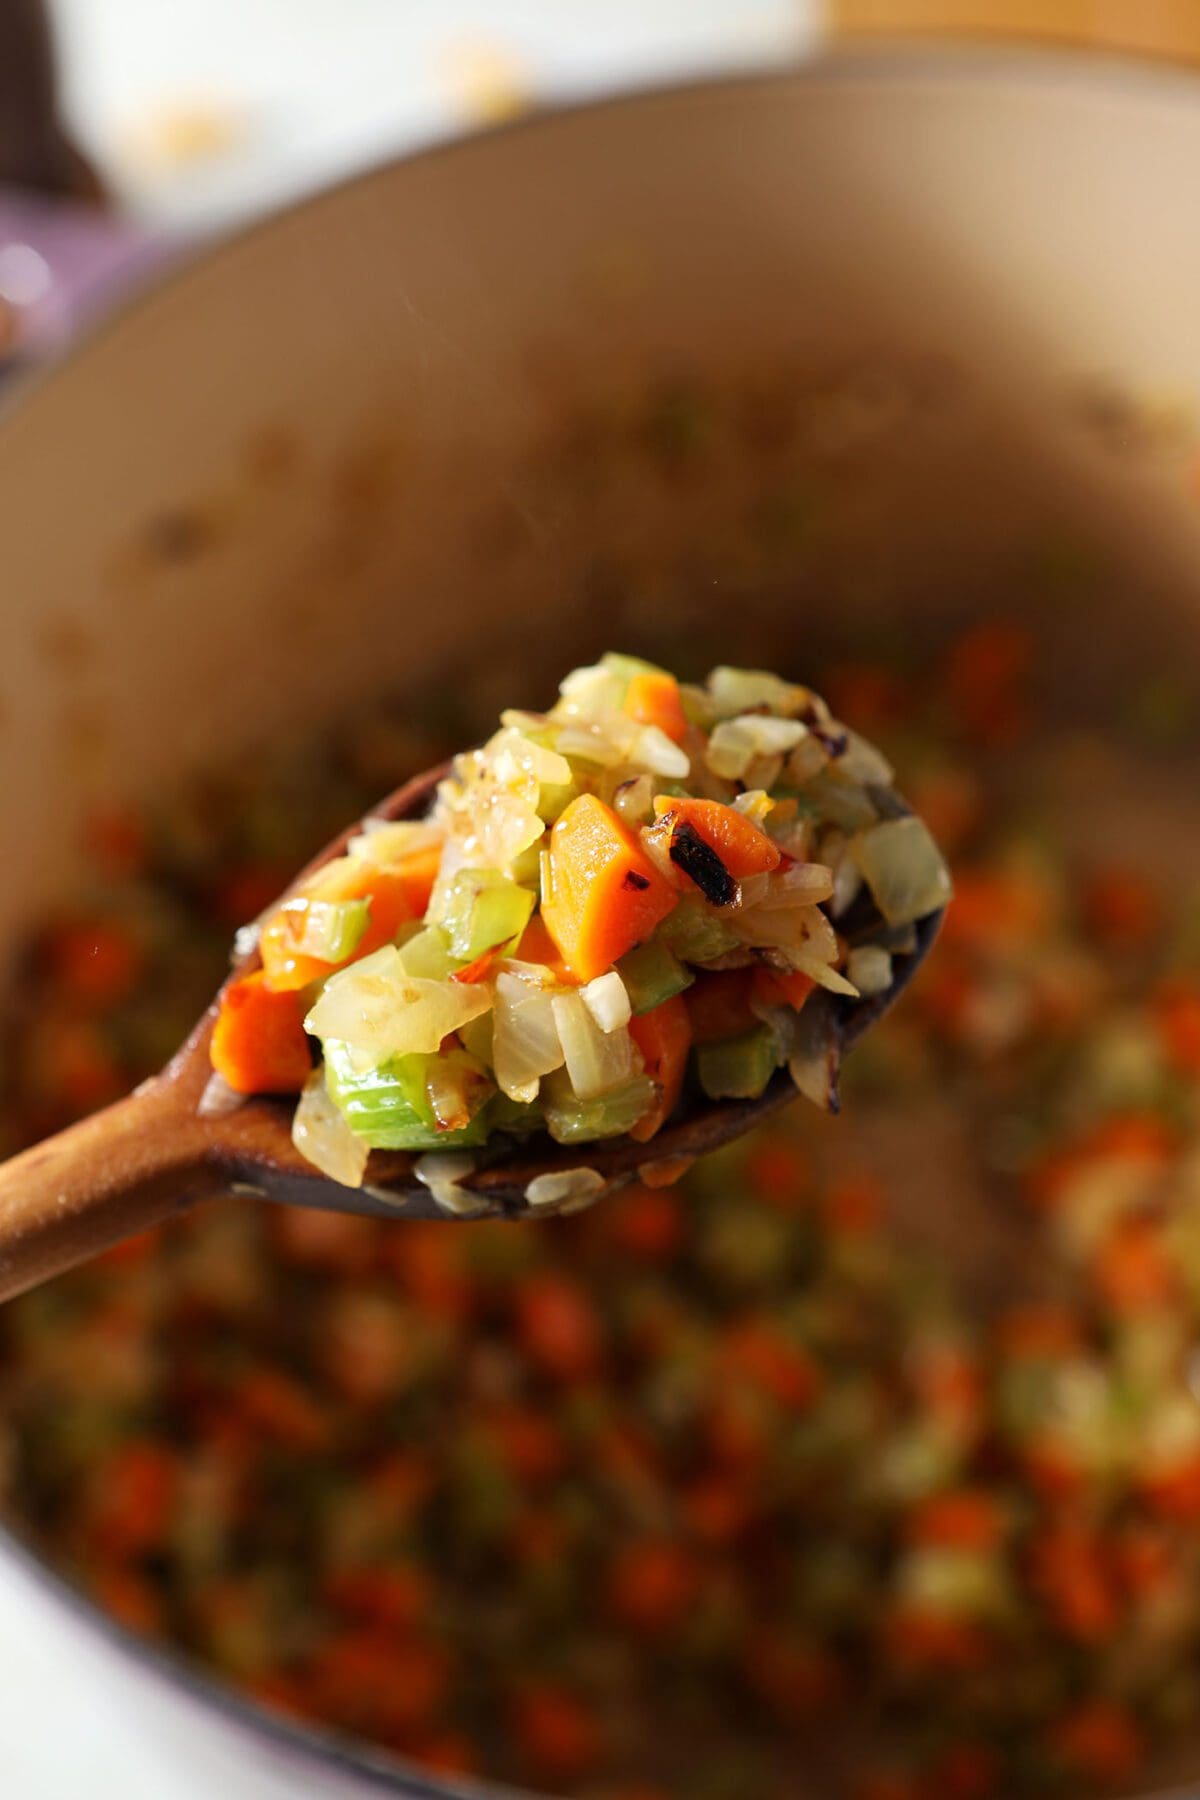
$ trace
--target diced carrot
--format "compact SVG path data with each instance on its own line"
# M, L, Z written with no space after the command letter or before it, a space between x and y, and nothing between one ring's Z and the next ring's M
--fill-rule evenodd
M1079 1317L1063 1304L1029 1302L1008 1307L998 1317L996 1335L1003 1354L1014 1359L1049 1360L1072 1356L1080 1349L1081 1329Z
M527 925L516 950L516 959L544 966L550 970L557 982L571 984L574 978L563 962L556 944L550 935L540 911L535 911Z
M1164 986L1157 998L1156 1006L1158 1027L1166 1054L1173 1067L1187 1077L1200 1077L1200 983L1185 981L1181 979Z
M1019 738L1028 720L1026 685L1034 654L1033 637L1026 627L1014 621L986 621L966 632L950 650L944 674L945 692L961 726L974 741L989 747L1005 748Z
M687 824L715 852L730 875L738 881L754 874L770 872L778 867L782 859L782 851L766 833L750 819L733 807L714 800L659 796L653 801L656 818L672 817L680 824Z
M753 970L747 969L699 972L694 982L682 995L695 1044L705 1044L736 1036L754 1028L760 1022L751 1009Z
M680 1246L684 1236L684 1221L679 1201L668 1192L635 1185L615 1198L611 1206L601 1210L609 1238L619 1251L651 1264L669 1261Z
M445 1654L432 1642L406 1639L374 1626L357 1626L322 1641L308 1668L308 1688L315 1708L336 1724L401 1744L415 1731L428 1729L442 1705L449 1684L450 1668Z
M133 1557L160 1547L170 1521L178 1486L179 1463L169 1448L146 1439L134 1439L118 1449L97 1474L90 1524L97 1544L111 1558Z
M609 1604L621 1623L637 1632L655 1635L669 1631L679 1624L694 1603L698 1587L697 1571L691 1557L682 1547L665 1540L650 1539L626 1544L617 1550L609 1571L608 1586Z
M1022 1444L1020 1452L1027 1479L1037 1493L1052 1502L1074 1501L1088 1485L1088 1470L1076 1449L1052 1428L1033 1432Z
M1135 948L1150 942L1160 926L1162 909L1157 893L1138 869L1114 866L1097 871L1085 885L1082 895L1082 908L1085 924L1094 937L1106 948L1117 950Z
M883 1636L888 1660L896 1670L907 1674L937 1670L975 1670L988 1663L990 1646L987 1634L976 1621L959 1617L913 1602L896 1608L884 1621Z
M634 1016L629 1023L630 1034L642 1057L646 1074L657 1085L658 1093L653 1108L630 1128L630 1136L641 1142L650 1141L673 1112L681 1093L692 1041L692 1031L688 1011L682 995L677 994L644 1014Z
M321 1585L322 1596L326 1603L340 1612L391 1631L410 1631L427 1619L430 1610L432 1590L428 1575L413 1566L394 1563L335 1570L326 1575Z
M541 1777L559 1782L579 1777L595 1764L600 1752L601 1740L598 1725L581 1700L562 1685L547 1682L526 1686L516 1699L513 1720L515 1735L525 1757Z
M564 961L579 981L589 981L606 972L624 953L646 939L677 903L676 891L647 856L633 831L595 795L583 794L571 801L554 825L547 855L542 908L544 922Z
M640 1165L638 1172L640 1180L647 1187L659 1189L672 1187L682 1180L696 1161L696 1157L679 1156L658 1159Z
M558 1379L570 1381L595 1374L601 1360L602 1342L597 1316L584 1290L568 1277L549 1273L525 1280L516 1296L516 1323L519 1340L533 1360Z
M1100 1538L1087 1527L1068 1521L1047 1527L1032 1542L1029 1553L1030 1584L1059 1630L1076 1643L1100 1645L1110 1639L1120 1620L1119 1599Z
M996 1751L989 1745L968 1740L949 1746L936 1762L931 1772L931 1791L941 1800L987 1800L1000 1791L1000 1763Z
M515 1402L493 1412L487 1421L487 1431L497 1448L504 1466L524 1484L549 1480L561 1471L565 1458L564 1441L555 1422L543 1413Z
M780 971L759 963L754 969L752 986L755 997L769 1005L787 1005L799 1012L817 985L812 978L798 971Z
M303 1008L297 993L271 991L264 972L260 970L229 984L223 993L212 1038L211 1057L214 1068L235 1091L243 1094L296 1093L303 1088L312 1066L307 1037L303 1028Z
M411 1740L407 1747L408 1753L414 1760L439 1772L454 1775L471 1775L477 1773L479 1766L478 1756L466 1735L455 1732L442 1732L432 1737L422 1737Z
M945 944L963 947L975 952L1012 953L1013 949L1036 941L1045 934L1053 918L1054 894L1047 882L1031 869L980 869L956 870L954 906L946 913Z
M667 673L648 673L633 675L628 687L624 704L624 712L640 724L655 726L676 743L682 742L688 728L677 680Z
M1081 1172L1096 1164L1109 1160L1144 1163L1151 1171L1165 1163L1177 1148L1177 1137L1171 1127L1154 1112L1127 1112L1114 1115L1075 1139L1051 1149L1030 1171L1028 1185L1030 1196L1038 1206L1052 1208L1060 1204L1070 1185Z
M1181 1573L1178 1553L1161 1527L1133 1522L1121 1531L1112 1547L1112 1564L1115 1575L1126 1595L1133 1601L1151 1601L1177 1587Z
M738 1323L726 1332L721 1347L721 1362L734 1377L746 1381L781 1407L793 1412L802 1412L811 1405L821 1385L820 1374L808 1353L764 1319L751 1319Z
M111 1007L129 993L141 975L144 959L140 945L131 931L118 920L100 919L69 921L51 931L43 948L53 979L61 985L69 999L88 1007Z
M1092 1782L1112 1783L1125 1781L1135 1775L1143 1760L1145 1748L1141 1733L1129 1713L1116 1702L1098 1699L1087 1701L1058 1721L1051 1731L1051 1744L1072 1772Z
M232 928L243 925L259 916L279 895L289 879L289 874L274 863L243 863L225 871L220 877L212 896L212 909L221 922Z
M759 1135L746 1156L745 1174L751 1192L780 1211L793 1213L809 1206L812 1175L811 1165L807 1157L797 1144L779 1135L770 1137Z
M275 992L298 989L391 943L404 923L424 916L440 860L439 847L415 853L393 867L381 868L356 858L338 858L317 873L300 893L290 896L263 927L258 950L269 985ZM336 963L302 953L298 947L309 903L316 901L336 903L368 898L370 911L367 927L351 955Z
M103 1610L132 1632L150 1636L162 1631L164 1619L164 1608L162 1594L153 1582L121 1564L101 1561L89 1573L87 1579L94 1597Z
M1200 1450L1184 1453L1168 1464L1151 1466L1142 1470L1138 1485L1148 1505L1163 1518L1184 1525L1195 1525L1200 1519Z
M147 831L144 822L134 810L112 805L93 814L84 825L84 841L87 852L107 876L120 878L137 875L146 867L148 853Z
M908 1534L915 1543L976 1551L986 1551L996 1548L1004 1537L1007 1523L1003 1510L994 1496L985 1490L961 1488L929 1497L915 1508L909 1519Z
M253 1427L259 1440L310 1452L328 1445L330 1434L329 1417L301 1384L280 1370L260 1364L244 1374L237 1391L238 1409Z
M816 1643L810 1644L768 1629L757 1632L747 1647L745 1668L747 1677L755 1690L785 1721L816 1714L825 1715L845 1697L845 1672L828 1648Z
M886 1196L878 1180L866 1173L855 1175L847 1173L842 1179L832 1182L822 1199L822 1211L832 1230L840 1237L866 1237L877 1230L886 1212Z
M741 1485L720 1474L701 1478L684 1491L680 1504L682 1516L692 1535L707 1544L727 1547L743 1534L751 1518L751 1510L747 1496Z
M492 946L482 952L477 958L451 975L451 980L463 984L476 984L486 980L499 956L499 946Z
M1121 1219L1106 1236L1094 1256L1091 1269L1093 1283L1106 1305L1119 1315L1154 1313L1169 1305L1179 1294L1179 1275L1165 1247L1160 1226L1152 1219L1139 1216Z

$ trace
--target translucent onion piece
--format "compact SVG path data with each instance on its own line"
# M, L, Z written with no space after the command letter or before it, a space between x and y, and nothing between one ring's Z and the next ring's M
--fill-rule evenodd
M587 1167L542 1174L528 1184L524 1194L527 1204L534 1209L551 1209L557 1212L568 1213L582 1210L598 1199L605 1186L604 1177L597 1171Z
M876 747L853 731L846 731L846 747L837 759L839 771L865 786L876 785L889 788L894 780L894 771L891 765Z
M852 843L852 853L880 911L890 925L910 924L947 904L952 892L950 877L940 853L925 824L913 815L882 822L860 833Z
M558 786L569 784L572 778L570 766L561 754L536 742L516 729L506 727L492 737L486 748L502 781L509 767L532 777L539 785Z
M876 945L861 945L851 950L847 960L846 976L862 997L871 997L887 991L893 983L892 958L888 950Z
M830 760L828 750L819 737L810 732L800 740L787 759L787 775L790 785L802 787L820 773Z
M457 1185L475 1169L474 1159L468 1154L452 1152L428 1152L413 1164L413 1172L419 1182L430 1191L438 1205L446 1211L462 1217L475 1217L487 1210L487 1201Z
M346 853L351 857L381 866L388 866L416 852L425 850L442 841L443 833L440 826L428 821L390 821L374 818L364 819L362 832L350 839Z
M305 1022L305 1028L316 1037L341 1039L349 1047L355 1067L360 1070L376 1067L397 1055L435 1053L445 1037L490 1008L491 996L486 985L435 981L408 975L399 951L389 946L329 978Z
M496 979L492 1051L493 1067L498 1087L510 1100L527 1104L537 1097L540 1078L563 1065L564 1053L557 1026L546 972L529 965L502 967Z
M788 1063L790 1075L799 1092L824 1111L835 1113L839 1110L838 1088L839 1054L829 1007L815 996L796 1016L795 1041Z
M554 1017L570 1083L576 1097L585 1100L604 1094L629 1080L635 1072L633 1041L627 1030L604 1032L598 1027L579 993L556 993L552 999Z
M353 1132L327 1090L324 1067L312 1071L295 1110L292 1127L292 1141L299 1152L311 1163L333 1181L350 1188L361 1187L370 1149L365 1141Z
M658 727L652 725L640 727L627 750L627 759L635 765L667 779L685 780L689 776L691 764L687 753Z
M722 665L711 670L707 684L708 693L717 715L726 718L762 707L786 716L799 711L808 697L806 690L783 680L770 672L744 669Z
M734 809L760 827L765 829L767 817L775 809L776 803L764 788L751 788L737 795L732 802Z
M560 684L559 691L561 698L554 712L567 717L594 719L607 713L619 711L623 701L627 683L625 678L603 664L576 669L569 673Z
M632 1015L630 999L620 975L616 970L612 970L581 987L580 996L595 1022L603 1032L608 1033L627 1027Z
M234 1112L246 1103L247 1097L230 1086L220 1074L214 1071L208 1080L197 1105L197 1114L202 1117L222 1117Z
M620 783L613 794L612 805L617 814L628 824L635 827L649 823L653 817L654 785L649 775L642 774Z
M789 752L807 733L807 727L801 721L758 714L746 714L719 723L714 729L707 746L706 761L713 772L728 779L741 779L756 759L763 757L775 757Z

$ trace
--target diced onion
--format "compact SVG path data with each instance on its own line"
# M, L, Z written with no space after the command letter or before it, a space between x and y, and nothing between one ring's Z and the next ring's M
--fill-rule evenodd
M894 771L891 765L876 747L853 731L846 731L846 748L837 759L839 770L853 780L867 786L890 787L894 778Z
M796 712L807 696L805 690L787 682L769 672L743 669L722 665L711 670L707 685L709 697L718 715L728 717L765 706L775 713L786 715Z
M939 851L923 821L912 815L888 820L860 833L852 842L851 851L879 909L888 924L909 924L947 905L952 892L949 874Z
M628 1026L632 1013L629 997L620 975L614 969L581 987L580 996L596 1024L607 1034Z
M851 950L847 960L846 975L862 997L871 997L887 991L892 984L892 958L887 950L877 945L860 945Z
M621 1085L635 1073L632 1040L627 1030L604 1032L597 1025L578 992L554 994L552 1001L555 1021L572 1089L579 1099L593 1098Z
M552 1209L557 1212L568 1213L582 1210L598 1199L605 1186L605 1179L598 1171L588 1168L578 1168L555 1172L548 1172L534 1178L526 1187L525 1198L528 1205L535 1209Z
M793 748L807 733L807 727L801 721L760 714L747 714L720 722L711 733L706 753L706 762L714 773L731 780L741 779L757 758L781 755Z
M626 823L636 827L650 822L653 817L654 785L649 775L642 774L629 779L619 784L613 795L613 808Z
M413 1172L419 1182L429 1190L437 1204L446 1211L462 1217L474 1217L488 1211L488 1201L460 1187L459 1183L474 1171L474 1159L467 1153L435 1150L422 1156L413 1164Z
M247 1096L237 1091L215 1070L208 1079L197 1106L197 1114L202 1117L222 1117L234 1112L246 1103Z
M368 1144L351 1129L327 1090L324 1067L313 1070L302 1092L293 1117L292 1140L297 1150L326 1176L343 1186L356 1189L362 1185L369 1153Z
M507 1099L526 1104L536 1098L541 1077L562 1066L564 1055L550 995L548 973L532 965L508 966L502 968L496 978L492 1059L497 1084Z
M426 850L442 841L443 834L440 827L428 821L389 821L377 818L368 818L363 821L363 830L351 839L347 847L347 855L381 866L387 866L417 852Z
M320 1039L335 1038L345 1042L359 1071L376 1067L398 1054L435 1054L445 1037L490 1008L492 994L484 984L444 982L410 976L404 968L400 951L390 945L329 978L305 1022L305 1028Z
M650 725L640 727L629 746L627 755L630 762L666 779L684 780L689 776L691 764L687 753L657 726Z

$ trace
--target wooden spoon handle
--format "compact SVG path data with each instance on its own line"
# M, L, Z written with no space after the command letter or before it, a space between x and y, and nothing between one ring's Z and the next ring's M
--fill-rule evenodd
M209 1163L214 1135L192 1109L181 1107L178 1086L165 1077L156 1077L123 1100L0 1165L0 1302L189 1207L228 1186L228 1178Z

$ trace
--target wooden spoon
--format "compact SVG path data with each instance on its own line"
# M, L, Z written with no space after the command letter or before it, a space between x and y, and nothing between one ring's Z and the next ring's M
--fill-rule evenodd
M413 1175L414 1156L395 1152L373 1152L365 1185L352 1189L332 1181L307 1162L291 1142L294 1099L251 1098L231 1113L205 1114L199 1104L211 1077L210 1042L223 988L171 1062L126 1098L0 1165L0 1300L6 1299L211 1196L234 1193L296 1205L385 1218L455 1219ZM689 1161L742 1134L797 1095L789 1072L782 1069L757 1100L710 1102L666 1126L646 1145L625 1137L565 1147L542 1135L494 1152L477 1151L478 1166L460 1182L473 1218L546 1215L554 1204L530 1205L526 1191L536 1178L586 1168L599 1172L606 1192L645 1170ZM858 1003L815 994L804 1009L825 1046L833 1097L839 1056L882 1016L912 977L937 936L940 912L918 922L915 951L897 959L895 979L888 991ZM372 816L392 820L425 816L445 767L424 773L397 790ZM357 822L335 840L297 877L296 888L339 854L362 826ZM230 982L259 966L257 951L235 961Z

